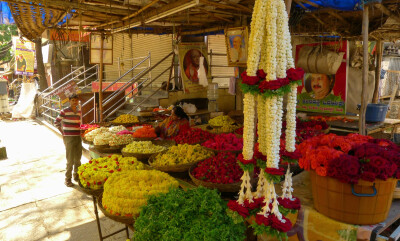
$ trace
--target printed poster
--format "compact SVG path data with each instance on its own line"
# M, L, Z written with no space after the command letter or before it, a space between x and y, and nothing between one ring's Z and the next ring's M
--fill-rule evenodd
M77 85L75 81L70 81L70 82L66 84L51 95L58 95L60 99L62 104L63 104L69 101L69 96L71 96L73 94L77 94L81 93L81 91Z
M204 43L180 43L179 46L179 60L180 62L183 87L185 93L191 93L202 92L207 91L207 87L204 87L201 85L199 83L198 71L200 67L200 57L203 56L204 58L203 66L207 75L208 82L211 83L210 69L209 64L207 48Z
M302 85L298 87L297 104L297 110L301 111L325 113L336 114L346 114L347 75L348 75L348 41L341 41L339 42L327 42L307 44L297 45L296 48L296 67L299 59L299 53L302 47L307 46L321 46L325 49L336 52L344 52L343 59L336 73L335 74L317 73L308 73L306 72L302 81Z
M35 62L35 44L32 42L28 40L22 40L18 37L14 37L13 40L15 48L15 73L16 75L20 75L33 76L34 72Z

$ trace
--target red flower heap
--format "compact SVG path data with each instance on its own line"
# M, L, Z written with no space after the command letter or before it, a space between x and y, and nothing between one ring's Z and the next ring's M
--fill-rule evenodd
M179 134L173 138L177 144L183 144L185 143L190 144L194 144L198 143L211 139L216 135L198 128L191 128L190 130Z
M236 160L236 156L232 153L221 152L215 156L207 159L197 164L197 165L193 170L191 174L196 178L204 181L216 183L224 183L222 184L235 183L240 182L240 179L243 174L243 170L241 169Z
M342 182L354 184L360 179L373 182L377 178L384 180L393 177L395 178L400 177L400 149L391 142L387 140L373 139L372 137L355 134L350 134L347 136L339 136L332 134L328 134L315 137L307 140L300 144L299 148L302 156L299 160L300 167L306 170L314 170L319 176L328 176L336 178Z
M242 150L243 146L243 140L242 138L238 138L235 134L230 133L228 134L220 134L215 136L214 138L207 141L202 144L204 146L211 149L225 151L237 151Z

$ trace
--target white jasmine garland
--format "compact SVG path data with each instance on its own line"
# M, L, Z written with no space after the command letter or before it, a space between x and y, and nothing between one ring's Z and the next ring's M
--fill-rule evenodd
M283 96L278 96L276 101L277 111L275 115L274 116L274 122L276 126L276 130L274 138L273 146L274 168L278 168L279 167L280 157L280 140L282 128L283 105Z
M269 6L266 13L267 17L265 19L266 23L265 25L266 29L269 34L265 37L268 37L264 40L267 47L267 51L266 62L267 81L274 80L276 79L276 70L277 62L276 64L277 44L277 37L276 33L277 29L277 25L276 21L277 17L277 3L275 0L271 0L268 2Z
M286 124L287 122L286 131L286 150L290 152L294 152L295 150L296 124L296 115L297 93L297 84L292 84L291 86L291 90L288 95L287 103Z
M245 193L245 198L250 202L248 203L252 203L253 201L253 196L251 190L252 188L251 183L251 179L250 175L248 171L245 171L244 174L246 176L245 183L246 192Z
M255 96L247 92L244 96L244 118L243 139L243 149L242 153L245 160L250 160L253 158L254 150L254 130L255 108Z
M266 146L266 128L265 109L265 98L262 97L264 96L258 95L257 98L257 105L258 123L258 127L257 129L258 135L259 151L263 153L263 149L264 151L266 149L265 144Z
M276 62L277 60L276 72L277 78L285 78L286 76L287 59L286 54L286 49L287 45L286 38L286 28L285 24L287 24L287 20L284 16L286 12L286 7L284 2L279 0L278 2L277 0L277 13L276 24L277 30L276 34L277 42L277 51Z
M264 189L263 195L264 197L264 202L265 204L259 214L261 214L267 217L268 213L272 210L269 208L269 204L270 204L272 200L271 191L274 185L272 182L272 184L268 181L265 178Z
M255 6L253 12L251 27L251 30L249 38L248 56L247 65L247 76L255 76L258 69L258 66L260 59L262 40L264 39L265 27L265 16L266 18L265 12L267 8L267 0L256 0Z
M291 199L292 197L293 188L292 187L292 174L294 174L290 172L290 165L289 163L287 171L285 175L285 180L282 187L282 196L281 196L284 200L284 198L288 198Z
M270 103L269 111L267 119L267 124L269 131L269 133L270 137L268 137L267 142L267 147L268 145L267 152L267 167L271 168L275 168L277 160L276 159L275 149L276 143L276 136L279 134L275 131L277 131L277 127L276 118L278 110L277 101L277 96L273 96L269 98L270 100L269 105Z
M270 186L271 188L271 199L273 200L272 205L271 213L272 213L280 220L282 220L282 215L279 210L278 205L279 204L277 198L276 191L275 193L275 188L273 183L272 182Z

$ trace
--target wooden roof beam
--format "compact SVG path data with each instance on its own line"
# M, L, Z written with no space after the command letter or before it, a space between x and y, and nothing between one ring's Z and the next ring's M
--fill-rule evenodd
M117 28L112 31L114 33L126 30L127 29L136 27L141 26L144 24L148 24L153 22L164 18L183 11L190 8L198 5L199 4L198 0L180 0L171 3L162 7L152 10L148 12L142 16L133 18L133 20L128 22L129 23L124 22L121 24L122 26Z
M391 11L382 4L377 4L374 6L381 10L384 14L392 18L398 22L399 24L400 22L400 17L396 14Z
M90 1L85 1L87 2L102 3L107 5L108 7L111 4L112 7L124 8L125 9L136 10L140 8L136 5L128 4L118 1L114 0L88 0Z
M75 2L77 1L69 2L61 0L56 0L46 1L44 5L42 0L30 0L31 3L35 3L35 5L40 4L41 4L41 7L46 8L46 7L50 8L54 8L63 9L66 11L72 9L72 8L77 10L84 11L90 11L106 13L120 15L127 15L132 13L132 11L124 9L108 8L107 8L103 6L97 6L83 3ZM27 3L23 0L3 0L6 2L15 3L19 4L20 3Z
M211 1L205 0L200 0L200 2L206 5L214 6L218 8L225 9L231 9L233 10L245 12L252 13L252 10L248 9L248 10L243 9L244 6L240 7L236 6L231 3L227 4L223 4Z

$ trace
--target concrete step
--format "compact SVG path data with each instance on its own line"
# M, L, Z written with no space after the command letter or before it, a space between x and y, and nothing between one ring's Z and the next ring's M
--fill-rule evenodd
M148 96L154 93L158 88L152 88L154 89L149 88L145 88L147 89L141 90L140 96ZM168 92L166 91L161 90L159 91L154 95L153 96L153 97L164 98L168 98Z
M133 98L133 102L131 103L137 104L141 103L143 101L142 105L143 104L149 104L159 106L159 98L157 97L152 97L148 98L148 96L137 96Z
M157 107L159 107L159 105L149 104L143 104L139 107L143 110L146 109L151 109L151 110ZM133 109L137 104L133 103L126 103L124 107L124 110L128 110L129 111Z

